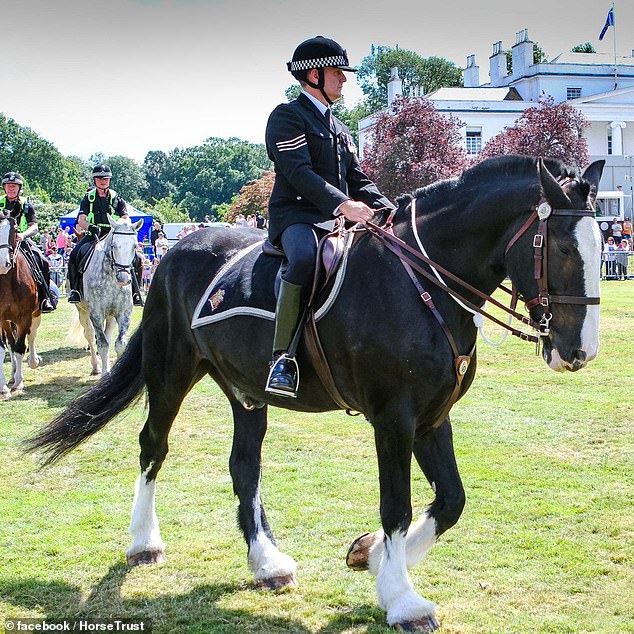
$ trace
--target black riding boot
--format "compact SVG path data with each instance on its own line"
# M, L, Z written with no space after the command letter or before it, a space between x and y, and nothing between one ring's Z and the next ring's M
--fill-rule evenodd
M288 282L282 279L277 302L275 330L273 345L273 357L265 391L288 397L296 397L299 382L298 367L294 357L288 357L287 352L296 330L301 315L303 287Z
M43 283L39 284L38 288L40 303L40 307L43 313L53 312L56 308L56 304L53 300L50 289L50 267L48 263L41 255L38 259L41 269Z
M79 303L82 299L79 287L81 283L81 277L78 272L76 263L70 258L68 262L67 272L68 282L70 286L70 290L67 298L69 303Z
M131 272L131 278L133 301L133 305L143 307L144 305L140 289L142 284L142 260L136 253L133 262L133 268Z

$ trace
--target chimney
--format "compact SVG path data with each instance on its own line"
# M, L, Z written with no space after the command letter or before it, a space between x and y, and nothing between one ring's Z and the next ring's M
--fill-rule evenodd
M390 78L387 85L388 99L388 107L390 107L397 96L402 96L403 92L403 86L401 78L399 76L397 67L392 67L390 70Z
M533 57L534 43L528 38L528 29L524 29L516 33L516 42L512 49L512 76L515 80L525 75L528 69L533 63Z
M502 48L502 41L498 41L493 44L493 55L489 58L490 62L490 80L491 86L496 87L504 85L504 80L507 76L507 69L506 54Z
M476 63L475 59L475 55L469 55L467 58L467 62L466 67L464 73L464 87L477 87L480 85L479 76L479 67Z

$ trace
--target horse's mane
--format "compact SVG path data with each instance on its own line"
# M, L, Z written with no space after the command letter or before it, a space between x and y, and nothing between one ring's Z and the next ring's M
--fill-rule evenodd
M499 183L501 178L524 178L537 176L537 157L524 155L506 155L487 159L464 171L457 177L439 181L418 189L411 193L403 194L396 198L397 205L399 210L406 207L415 197L417 201L429 200L433 197L436 204L442 206L452 197L456 188L483 184L489 182L492 187ZM556 178L567 177L574 178L578 176L577 171L557 159L545 158L544 162L549 172Z

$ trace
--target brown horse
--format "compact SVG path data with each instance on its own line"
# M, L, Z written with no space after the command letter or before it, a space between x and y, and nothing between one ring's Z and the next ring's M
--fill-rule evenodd
M12 217L1 217L0 222L0 399L5 399L25 391L22 372L22 362L26 347L26 341L28 337L29 363L30 368L37 368L41 360L36 351L35 342L37 330L40 324L41 318L36 285L25 257L18 247L18 236L15 221ZM10 384L8 386L3 367L6 346L10 352L12 367Z

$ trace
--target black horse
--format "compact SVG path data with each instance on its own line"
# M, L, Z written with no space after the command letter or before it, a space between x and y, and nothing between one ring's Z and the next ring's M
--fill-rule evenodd
M297 400L264 393L274 324L261 316L274 310L273 279L280 261L259 252L263 233L256 230L210 229L194 233L171 250L159 266L148 296L142 322L113 371L75 401L30 442L31 449L45 449L51 462L80 444L147 390L150 411L140 436L140 475L137 479L131 526L133 542L127 553L130 564L160 561L164 550L154 506L155 479L168 452L168 433L186 394L206 373L216 381L232 404L234 436L229 468L239 503L239 522L248 546L248 561L258 584L271 589L294 585L296 563L278 549L260 499L261 449L267 427L267 404L310 412L338 409L316 374L303 345L298 349L301 383ZM419 562L441 533L457 523L466 498L455 461L448 410L457 383L456 354L449 342L451 336L459 355L471 355L471 364L461 367L460 397L474 378L476 330L472 317L448 293L429 284L420 273L413 275L425 284L446 327L428 309L398 257L376 236L361 230L350 251L340 293L317 327L337 387L348 406L362 413L373 425L379 469L382 530L362 536L350 548L348 564L375 574L378 598L390 625L427 632L436 628L435 606L416 593L406 569ZM542 325L544 361L555 371L578 370L597 355L600 233L591 212L604 162L592 163L582 176L556 161L513 155L482 162L455 179L439 182L400 199L392 231L414 250L424 244L430 258L476 288L490 295L507 275L528 304L533 323ZM231 286L211 296L212 309L224 300L224 290L259 310L192 328L192 321L212 277L218 277L246 253ZM410 470L412 453L436 495L423 516L412 524ZM536 262L547 256L547 270L535 276ZM463 297L480 306L484 300L469 290ZM548 223L541 247L534 235ZM539 206L540 218L527 223ZM544 296L552 297L552 305L545 306Z

